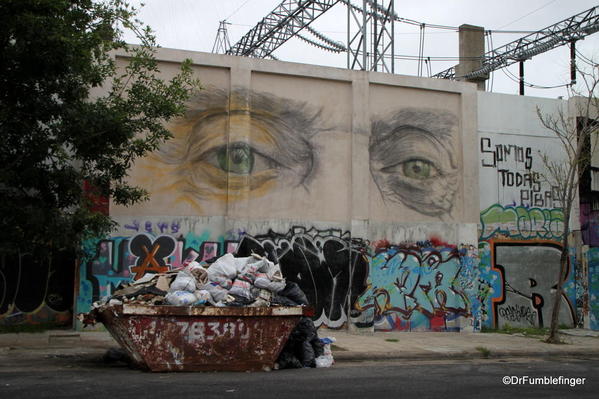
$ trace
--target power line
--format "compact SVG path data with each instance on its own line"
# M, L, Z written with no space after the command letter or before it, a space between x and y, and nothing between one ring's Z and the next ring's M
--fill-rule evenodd
M500 27L499 29L510 25L521 20L530 15L544 8L558 0L553 0L530 12L507 24Z
M461 77L467 79L480 77L493 71L516 63L573 41L582 39L599 30L599 17L597 13L598 7L594 7L534 33L521 38L486 53L481 67ZM432 76L438 78L455 79L455 66Z
M552 86L545 86L533 84L528 82L524 81L524 85L531 88L542 89L552 89L571 86L571 83L564 84ZM520 83L520 79L510 72L508 68L503 68L502 71L509 79L517 83Z
M241 8L247 4L250 0L247 0L241 4L233 13L223 20L227 20L229 19L238 12Z

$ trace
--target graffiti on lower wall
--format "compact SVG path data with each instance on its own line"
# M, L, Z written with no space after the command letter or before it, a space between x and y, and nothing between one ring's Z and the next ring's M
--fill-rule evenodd
M592 330L599 330L599 248L590 248L587 252L587 257L589 270L588 271L589 280L588 285L589 307L589 325Z
M361 239L351 239L350 232L336 229L317 230L313 228L309 230L297 225L284 234L271 231L263 235L253 236L245 235L239 245L238 253L243 256L253 253L268 254L271 260L279 262L283 274L286 279L296 282L305 293L310 303L314 307L316 317L315 324L319 325L324 324L331 328L339 328L347 322L350 306L365 289L368 270L367 246Z
M504 206L495 204L481 212L481 218L480 216L481 228L480 240L485 240L499 235L516 239L535 239L558 240L562 237L564 228L564 217L562 209L549 209L531 208L520 206Z
M549 326L554 295L560 264L561 247L558 243L498 242L494 242L493 247L495 261L493 267L500 272L503 285L503 295L494 302L494 314L496 327L500 328L506 325L522 327L545 327ZM574 303L564 292L560 309L559 324L574 326L576 317ZM570 267L566 274L567 278L564 282L564 288L573 281Z
M489 294L481 298L481 306L488 311L482 325L491 328L501 328L506 326L529 327L545 327L549 325L560 261L561 245L559 240L563 237L563 213L561 209L551 209L529 208L521 206L506 206L495 204L481 212L481 221L479 249L481 278L489 284ZM561 299L560 312L560 323L571 326L576 324L576 306L575 259L571 257L567 274L563 282L564 292Z
M72 312L75 261L74 255L65 253L56 253L50 256L38 259L29 254L13 255L0 255L0 325L31 324L46 323L56 325L67 325L71 324Z
M248 235L239 230L229 232L212 240L209 231L202 234L189 233L177 235L161 234L155 236L146 231L130 237L114 237L108 240L88 241L86 252L92 255L80 267L80 285L76 312L87 312L94 301L110 295L120 283L139 279L147 273L157 273L180 267L182 262L190 251L196 251L201 261L230 252L238 252L242 257L254 253L267 254L280 263L284 277L299 284L316 310L316 324L336 328L347 322L347 315L350 306L364 290L368 269L368 260L366 256L366 245L360 240L352 240L349 232L336 229L317 230L297 226L284 233L269 232L261 235Z
M198 253L198 260L205 260L231 252L235 252L239 240L229 240L222 236L218 237L214 240L210 240L210 232L205 232L199 235L193 233L181 234L177 236L162 234L156 237L147 232L136 234L130 237L124 236L113 237L107 240L90 240L84 243L84 251L87 255L80 267L80 283L76 309L76 313L89 311L93 302L110 295L121 282L125 283L140 279L147 273L158 273L181 267L183 261L192 250Z
M480 312L480 307L472 303L476 301L476 292L479 288L476 277L477 273L476 250L471 246L463 246L459 248L452 246L434 246L428 242L411 245L393 245L378 249L371 259L367 290L359 297L355 304L356 310L370 314L375 330L414 330L459 331L466 325L473 325L472 311Z

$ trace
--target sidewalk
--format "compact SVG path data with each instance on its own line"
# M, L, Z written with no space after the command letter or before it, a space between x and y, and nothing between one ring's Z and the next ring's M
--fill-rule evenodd
M332 336L336 338L334 354L336 361L397 360L413 360L422 359L430 360L508 357L578 356L579 357L599 357L599 332L587 330L563 330L562 339L566 344L556 345L544 343L539 336L526 336L519 334L481 333L421 332L377 332L370 335L359 335L351 334L345 331L321 330L319 336Z
M331 336L337 339L332 349L336 362L351 361L401 360L440 360L473 358L570 356L589 358L599 358L599 332L587 330L563 330L562 339L567 343L560 345L552 345L542 342L538 336L528 337L521 334L421 332L378 332L367 335L350 333L345 330L337 330L319 329L319 337ZM80 332L64 330L54 330L41 333L0 334L0 353L15 350L68 349L72 351L78 348L85 349L107 350L118 345L107 332Z

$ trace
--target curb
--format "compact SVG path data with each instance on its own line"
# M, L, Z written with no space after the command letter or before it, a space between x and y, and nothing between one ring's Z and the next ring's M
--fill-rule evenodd
M577 350L555 351L512 351L508 350L496 351L490 350L489 354L485 356L477 350L472 351L454 352L426 352L418 351L386 352L355 352L333 351L333 356L336 362L386 361L389 360L408 360L412 361L423 360L453 360L476 359L511 358L536 357L542 358L553 357L572 357L599 358L599 350Z

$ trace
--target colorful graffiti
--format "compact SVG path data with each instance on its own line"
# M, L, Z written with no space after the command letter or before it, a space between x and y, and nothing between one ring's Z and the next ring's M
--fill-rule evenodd
M589 277L588 289L589 303L589 327L594 330L599 330L599 248L590 248L587 253L587 257L589 269L588 273Z
M427 243L420 243L419 245L403 246L392 246L378 249L371 259L367 290L362 294L355 304L357 310L370 313L376 330L414 330L459 331L465 324L472 325L472 321L463 322L464 318L472 319L472 303L479 288L476 284L476 252L473 247L465 246L460 249L453 247L434 247ZM480 312L480 307L476 306L476 312Z
M266 234L254 236L245 235L239 244L238 255L247 256L253 252L269 256L270 259L279 263L285 279L296 282L305 293L310 303L315 309L315 325L324 324L331 328L341 327L347 320L350 306L366 288L366 280L368 272L367 246L362 240L351 238L350 232L333 229L320 230L312 228L308 230L300 226L295 226L286 233L281 234L270 231Z
M483 320L483 326L490 328L501 328L508 325L514 327L546 327L549 322L553 301L553 297L559 265L561 246L559 242L538 240L513 240L503 238L479 242L480 270L480 279L488 284L488 293L480 297L481 305L486 311L486 316ZM573 326L577 318L574 304L576 303L574 267L570 267L563 284L564 292L560 309L560 323Z
M564 224L564 217L562 209L551 209L529 208L521 206L504 206L496 204L481 212L480 220L481 224L481 230L480 239L485 240L499 235L516 239L536 239L559 240L563 234Z
M199 253L199 259L204 260L230 252L236 252L241 256L247 256L253 252L266 255L280 264L284 277L297 283L306 294L316 313L316 325L324 324L332 328L340 327L346 322L349 307L364 290L368 269L368 260L365 256L367 246L360 240L352 240L349 232L334 229L318 230L295 226L283 234L270 231L266 234L251 236L240 230L231 231L211 242L209 233L198 235L191 233L177 237L166 235L153 236L147 233L140 233L130 237L115 237L109 240L101 240L87 243L88 253L92 254L81 268L81 280L77 312L88 311L92 302L111 294L120 283L138 279L148 272L154 273L179 267L189 252L194 251Z
M62 252L40 259L36 258L29 254L25 254L10 256L5 254L0 257L0 325L47 323L57 325L69 325L72 320L72 312L75 258L73 254Z
M130 237L116 237L106 240L90 240L84 243L84 251L87 255L81 264L79 277L80 281L76 307L76 313L89 311L93 302L110 295L121 282L128 282L139 279L149 272L154 273L180 267L184 259L193 251L199 254L197 259L204 260L230 252L235 252L238 240L229 240L219 236L216 240L210 240L210 234L207 232L199 235L193 233L181 234L176 237L169 235L160 235L156 237L148 233L140 233Z

